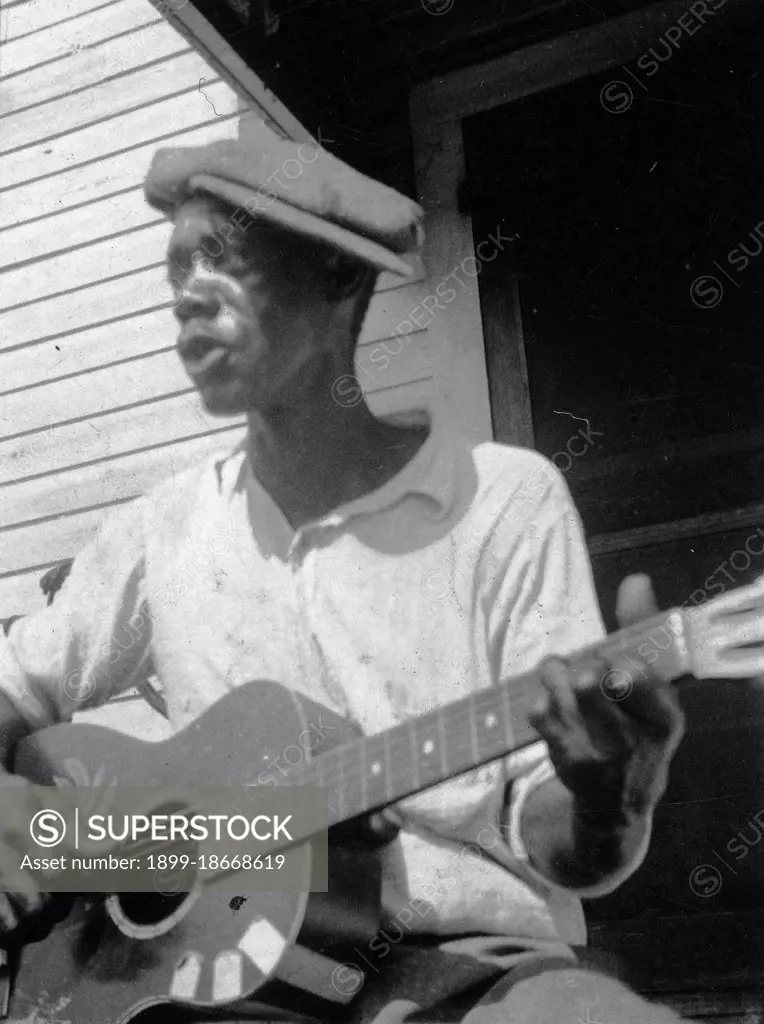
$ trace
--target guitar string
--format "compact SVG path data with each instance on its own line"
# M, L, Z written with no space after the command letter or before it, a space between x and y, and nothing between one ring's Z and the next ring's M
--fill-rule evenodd
M386 747L398 740L409 744L423 726L431 723L437 727L439 715L445 729L456 726L458 718L467 713L468 721L478 714L493 713L505 690L519 689L538 680L538 669L520 676L504 678L496 687L488 687L450 704L426 713L412 721L401 723L384 732L361 737L318 755L312 760L287 771L285 785L291 787L311 784L309 780L321 773L320 788L338 788L345 783L349 774L345 760L356 754L357 768L365 768L369 762L367 751L375 745L381 746L380 756L371 761L383 760ZM577 651L571 660L581 663L587 656L597 653L601 655L624 652L630 641L640 638L657 626L665 626L678 609L670 609L610 635L599 642ZM429 782L425 788L429 788L467 770L511 753L516 748L502 741L501 748L504 754L493 751L487 754L482 754L466 767L439 774L435 781ZM343 814L335 824L370 812L409 795L410 790L371 804L366 799L365 807L350 814ZM140 844L129 847L131 853L146 855L157 850L168 849L160 842L154 841L146 847ZM211 800L199 804L183 813L191 814L219 802ZM339 771L333 770L339 762ZM676 639L672 633L672 643Z

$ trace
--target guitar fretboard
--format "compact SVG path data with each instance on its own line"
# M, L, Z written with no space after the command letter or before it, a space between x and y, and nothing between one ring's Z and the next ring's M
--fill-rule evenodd
M538 670L480 691L376 735L361 738L331 749L289 773L288 784L320 786L330 788L330 824L337 824L371 812L534 743L539 737L528 721L528 715L539 695L540 679ZM578 653L571 661L579 666L593 654L609 656L620 652L627 657L645 656L648 647L651 673L665 679L674 679L688 671L686 652L684 648L682 612L671 610L606 638L603 642Z
M326 752L302 768L298 784L328 786L334 791L330 806L331 819L334 824L377 809L499 757L517 745L517 731L521 723L511 717L508 686L475 693L456 703L441 708L379 734L359 739Z

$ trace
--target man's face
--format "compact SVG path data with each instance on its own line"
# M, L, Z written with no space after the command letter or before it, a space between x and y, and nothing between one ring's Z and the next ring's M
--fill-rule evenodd
M175 315L181 326L177 344L180 357L210 413L229 416L288 402L290 389L294 390L303 368L320 354L321 323L328 310L318 276L298 240L256 221L244 229L232 223L226 210L211 198L201 197L187 201L178 213L168 251L168 274L176 292Z

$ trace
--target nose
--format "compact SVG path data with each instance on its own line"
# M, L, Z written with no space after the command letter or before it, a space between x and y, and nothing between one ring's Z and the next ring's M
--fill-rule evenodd
M207 283L198 279L197 275L193 274L177 288L178 297L176 301L174 312L175 317L182 323L195 318L213 318L219 312L220 302L216 290Z

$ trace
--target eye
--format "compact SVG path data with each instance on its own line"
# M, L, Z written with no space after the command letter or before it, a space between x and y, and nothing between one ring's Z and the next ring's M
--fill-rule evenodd
M251 269L244 253L236 247L231 247L228 252L225 261L225 269L234 275L239 276L246 273Z
M248 265L243 255L231 247L223 249L218 253L211 255L200 250L194 253L191 260L192 265L195 271L201 271L209 273L215 272L227 274L233 276L240 276L248 270Z

